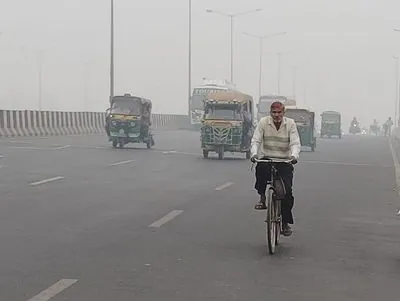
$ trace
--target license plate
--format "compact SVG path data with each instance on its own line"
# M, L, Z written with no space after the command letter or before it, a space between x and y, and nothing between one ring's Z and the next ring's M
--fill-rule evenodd
M131 133L127 134L130 135L128 136L134 138L139 136L139 133Z
M125 133L117 132L111 132L110 135L112 137L126 137Z

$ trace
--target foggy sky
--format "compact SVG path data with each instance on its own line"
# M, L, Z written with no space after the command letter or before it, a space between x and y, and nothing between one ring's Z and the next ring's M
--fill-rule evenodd
M395 66L392 55L400 55L400 33L393 32L392 28L400 27L400 2L393 0L278 0L193 0L193 85L201 84L201 77L229 79L230 46L229 19L218 15L206 13L206 7L231 13L262 7L264 11L235 19L235 80L237 88L258 98L258 40L243 36L242 31L261 35L287 31L287 35L266 40L264 45L263 92L277 92L277 52L283 51L282 62L281 94L292 95L293 65L297 66L296 94L299 105L310 107L318 113L326 109L341 110L346 121L355 115L367 126L375 116L382 122L389 116L394 117L395 85ZM0 107L7 109L38 109L38 77L40 57L43 57L43 109L104 111L107 107L109 90L109 0L0 0ZM153 99L155 112L187 114L187 35L188 15L187 0L116 0L116 36L116 95L128 92Z

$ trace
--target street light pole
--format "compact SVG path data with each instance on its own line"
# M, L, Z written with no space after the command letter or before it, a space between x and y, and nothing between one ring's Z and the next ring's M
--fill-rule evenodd
M109 99L110 105L114 94L114 0L111 0L111 24L110 28L111 32L110 37L111 37L110 50L110 94Z
M211 13L219 14L220 15L230 18L230 82L233 83L234 81L234 27L234 18L237 17L246 15L257 12L262 11L262 10L263 9L259 8L257 9L251 10L238 13L234 14L229 14L222 12L210 9L207 9L206 12Z
M396 83L396 92L397 96L396 97L396 107L395 114L398 110L399 119L400 119L400 110L399 87L400 83L398 79L398 63L399 57L396 57L396 65L397 63L396 70L396 78L397 76ZM397 124L400 128L400 120L396 120L395 119L395 124ZM395 28L393 31L398 32L400 32L400 29Z
M191 99L192 87L191 89L192 75L192 34L192 0L189 0L188 5L188 19L189 23L188 28L188 112L189 120L191 117L191 109L190 107L191 103Z
M286 32L282 32L269 35L265 35L263 36L251 34L244 32L243 34L248 36L251 37L259 39L259 88L258 86L259 97L261 97L262 93L262 77L263 55L263 43L264 39L270 38L272 37L286 34Z
M398 124L397 111L398 104L399 98L399 57L395 56L393 56L393 58L395 61L395 99L395 125ZM400 114L400 111L399 112Z
M40 62L39 68L38 81L38 108L40 112L42 109L42 72L43 64L41 60Z
M42 110L43 96L43 73L44 55L44 51L42 50L41 49L38 53L39 68L38 77L38 108L40 112Z
M278 95L280 95L280 85L281 69L281 55L282 53L280 52L276 55L278 55L278 76L277 81L278 91Z
M234 49L233 51L234 45L233 39L234 39L233 31L234 21L234 16L231 15L230 18L230 52L231 50L230 59L231 59L230 66L231 73L230 78L230 82L233 83L234 79Z
M296 73L297 69L296 71L297 67L295 66L293 66L293 97L295 101L296 95L296 75L297 75Z

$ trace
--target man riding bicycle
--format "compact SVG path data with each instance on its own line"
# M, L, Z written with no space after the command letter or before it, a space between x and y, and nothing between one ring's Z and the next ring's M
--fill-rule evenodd
M301 146L300 139L295 121L290 118L284 117L285 111L285 106L280 102L275 102L271 104L270 112L270 116L261 118L253 135L251 146L251 161L255 163L255 159L272 158L291 159L293 164L296 164L299 156ZM292 210L294 203L294 199L292 191L294 169L292 164L282 163L277 163L276 166L279 175L282 179L285 185L286 195L281 205L283 228L283 235L288 236L292 235L292 230L289 224L294 224ZM267 182L270 177L270 168L269 163L258 163L256 167L256 179L255 188L260 196L260 200L255 205L255 210L266 210L266 190Z

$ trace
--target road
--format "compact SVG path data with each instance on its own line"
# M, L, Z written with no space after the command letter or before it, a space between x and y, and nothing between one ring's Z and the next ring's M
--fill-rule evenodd
M203 160L200 155L198 134L190 131L157 132L155 149L147 150L144 146L130 145L136 149L112 149L104 136L90 136L0 139L0 193L0 301L111 301L156 301L218 300L325 301L375 301L381 299L397 300L399 294L400 260L399 218L394 214L399 205L392 154L386 138L360 136L337 139L320 139L315 153L303 151L295 175L295 215L294 236L283 238L276 255L266 255L264 213L252 210L258 196L253 189L254 179L249 162L240 155L227 154L225 160Z

